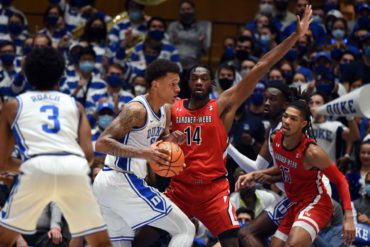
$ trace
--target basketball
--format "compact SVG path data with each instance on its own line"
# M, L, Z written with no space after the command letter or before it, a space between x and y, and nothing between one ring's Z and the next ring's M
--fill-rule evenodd
M161 142L157 144L157 147L160 148L171 151L170 152L170 158L169 165L161 165L156 163L150 162L149 163L150 166L153 171L160 176L165 177L171 177L177 175L182 172L182 171L184 167L184 155L182 149L176 144L172 142Z

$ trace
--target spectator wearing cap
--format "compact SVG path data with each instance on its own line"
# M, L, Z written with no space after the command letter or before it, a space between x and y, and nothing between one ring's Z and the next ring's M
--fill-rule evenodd
M85 107L87 106L87 100L94 91L100 89L106 89L107 85L105 81L101 79L93 73L95 66L96 56L94 50L90 47L82 47L79 53L79 57L78 62L75 66L76 70L76 76L66 76L66 77L60 90L64 93L71 95Z
M10 17L15 13L21 16L22 16L23 22L23 28L22 26L21 31L25 37L26 36L28 35L28 22L26 17L23 12L17 9L12 5L13 1L14 0L2 0L0 3L0 40L3 40L8 34L9 36L9 27ZM16 28L17 30L20 28Z
M92 130L92 143L94 151L95 157L98 157L105 156L105 154L101 153L95 151L95 144L97 140L106 127L112 122L116 114L115 113L114 106L110 103L106 101L108 99L102 98L99 103L95 109L96 119L97 117L96 125Z
M325 44L325 41L326 33L322 26L316 22L311 22L309 27L315 39L318 46L321 46ZM309 2L308 0L297 0L296 7L296 14L300 16L302 18L304 12L305 6L310 3ZM285 28L282 34L282 40L286 38L296 30L297 21L295 19L295 21Z
M131 87L126 82L124 78L124 73L123 68L117 64L113 64L108 67L107 72L105 76L105 80L108 87L99 89L92 91L92 93L88 95L86 105L86 112L91 126L95 126L96 117L94 117L94 113L97 106L101 99L105 98L105 101L113 105L115 113L119 113L123 106L134 98L130 91Z

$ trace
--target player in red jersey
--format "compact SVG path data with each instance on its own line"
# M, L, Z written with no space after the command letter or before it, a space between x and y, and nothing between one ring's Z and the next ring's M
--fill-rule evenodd
M235 215L235 211L229 200L229 186L226 176L226 150L228 143L228 132L233 122L236 110L247 98L252 92L256 84L274 64L278 62L294 45L299 38L307 32L312 12L311 6L307 6L302 20L298 17L297 31L268 53L264 55L248 75L238 84L225 91L215 100L210 100L209 95L213 82L211 73L205 66L195 66L190 70L189 85L191 92L190 99L177 101L172 108L172 129L181 131L186 134L186 141L181 146L185 154L185 162L187 166L181 174L173 178L165 194L190 218L196 217L211 231L213 235L218 236L222 246L239 246L237 232L239 225Z
M326 175L337 187L345 212L345 217L343 227L343 237L346 243L350 244L355 236L355 229L348 186L346 179L329 157L316 143L310 136L313 136L310 120L311 116L307 102L302 99L292 102L284 113L282 119L282 128L273 136L273 147L275 166L269 169L249 173L240 177L236 184L236 190L250 185L253 181L266 182L270 176L280 175L284 183L286 193L288 198L293 204L288 210L281 222L272 240L271 246L310 246L315 239L319 231L328 224L332 216L333 207L331 199L322 183L322 174Z

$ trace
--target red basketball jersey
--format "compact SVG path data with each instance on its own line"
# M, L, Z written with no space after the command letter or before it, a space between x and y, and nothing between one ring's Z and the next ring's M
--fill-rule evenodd
M211 181L222 176L226 175L227 171L225 166L226 160L226 150L228 143L228 135L218 115L216 100L210 100L206 105L199 109L194 110L190 110L185 107L186 100L180 100L173 103L172 114L172 131L178 130L186 134L186 140L181 146L181 147L185 155L185 163L187 166L182 173L172 179L187 182L196 180L207 181Z
M326 190L322 182L322 175L320 170L316 169L306 170L303 165L303 154L310 143L316 144L316 142L304 135L303 136L298 146L293 149L289 150L283 147L283 140L282 129L276 132L273 142L274 159L275 163L279 168L282 174L285 187L285 191L287 196L291 202L295 202L305 200L311 200L319 194L326 193Z

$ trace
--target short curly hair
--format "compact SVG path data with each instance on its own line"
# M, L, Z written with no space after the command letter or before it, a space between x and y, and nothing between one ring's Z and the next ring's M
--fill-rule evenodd
M152 83L152 82L161 78L167 75L167 73L171 73L180 74L180 70L179 66L175 63L171 61L164 59L158 59L154 61L147 67L147 69L145 74L145 78L147 83L150 88Z
M26 77L28 81L34 89L39 90L52 90L58 84L63 73L65 68L65 61L63 56L55 49L51 47L44 47L40 48L35 48L26 56L24 68Z

